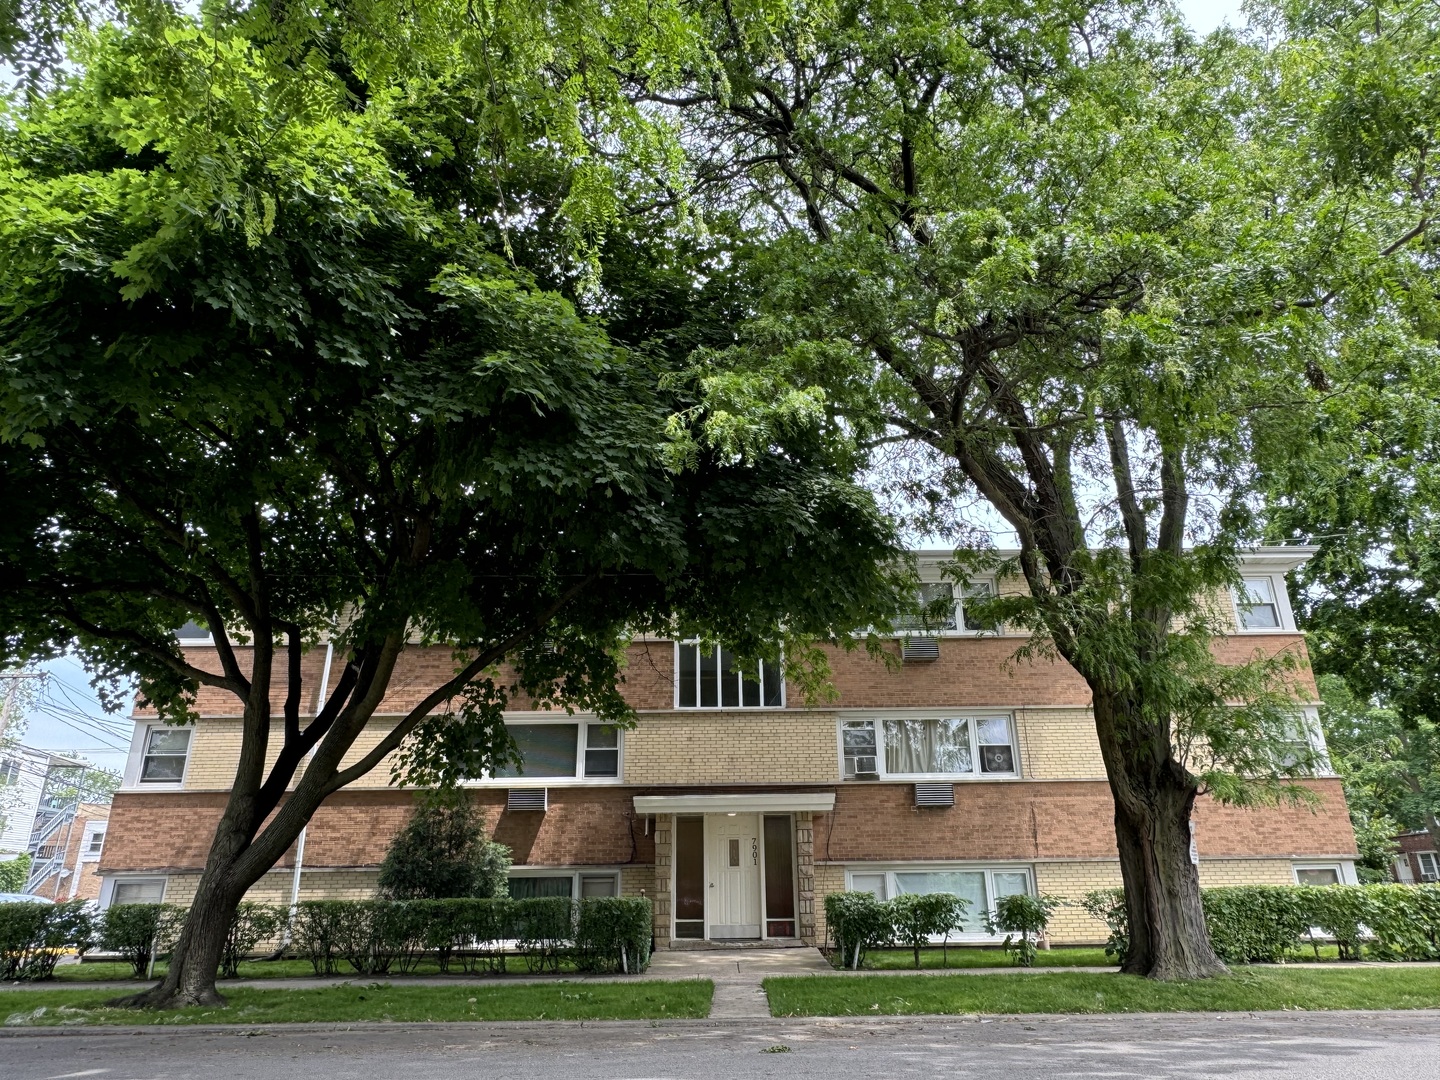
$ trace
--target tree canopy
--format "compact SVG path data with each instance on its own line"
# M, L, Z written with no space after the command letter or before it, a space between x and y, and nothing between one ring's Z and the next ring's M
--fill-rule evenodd
M399 751L408 780L447 784L503 761L511 751L500 714L512 694L626 723L620 647L634 632L718 636L750 655L788 653L797 677L806 669L806 643L880 621L904 579L895 532L851 474L848 437L819 411L796 410L743 452L676 453L677 434L710 416L676 361L685 340L713 335L725 315L723 274L696 271L693 253L640 230L606 237L617 256L602 283L584 272L586 253L564 239L563 203L576 181L562 153L507 160L504 197L490 181L493 145L465 119L473 101L462 71L369 86L361 109L344 72L277 73L245 23L149 10L145 19L78 38L56 89L30 99L0 136L0 466L10 507L0 532L6 659L48 655L74 642L92 671L138 677L142 699L170 721L187 721L198 686L230 693L245 709L239 770L168 984L146 1001L210 1000L223 924L246 887L274 864L322 799ZM449 646L456 666L358 760L341 762L375 712L408 643ZM302 675L304 651L327 637L340 655L327 699L312 711ZM212 632L220 669L195 663L173 634L188 619Z

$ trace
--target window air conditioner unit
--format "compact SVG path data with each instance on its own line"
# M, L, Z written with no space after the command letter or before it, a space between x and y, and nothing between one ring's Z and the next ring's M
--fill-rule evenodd
M528 789L508 789L506 808L509 811L534 811L545 812L548 808L548 788L530 788Z
M907 637L902 644L901 654L903 663L929 663L937 661L939 657L939 651L938 640L932 637Z
M950 783L915 783L915 807L952 807L954 803L954 785Z
M878 779L878 766L876 756L872 755L858 756L850 758L849 762L852 766L852 778L856 780L873 780Z

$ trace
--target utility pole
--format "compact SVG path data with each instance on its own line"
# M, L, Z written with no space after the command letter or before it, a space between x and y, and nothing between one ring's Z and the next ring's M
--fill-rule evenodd
M23 680L34 679L44 680L47 674L43 672L2 672L0 678L7 682L3 703L0 707L0 739L3 739L7 727L10 721L13 707Z

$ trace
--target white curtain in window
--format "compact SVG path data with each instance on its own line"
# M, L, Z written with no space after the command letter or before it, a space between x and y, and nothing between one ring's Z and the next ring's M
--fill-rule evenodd
M962 719L887 719L885 723L886 771L890 774L947 774L970 773L973 769L968 722Z
M898 893L905 894L949 893L968 901L962 928L966 931L975 931L981 928L988 905L985 886L985 874L980 871L934 871L896 873L894 877Z

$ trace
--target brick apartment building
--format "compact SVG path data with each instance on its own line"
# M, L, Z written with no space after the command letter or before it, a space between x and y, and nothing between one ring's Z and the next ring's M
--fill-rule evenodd
M1417 830L1399 834L1395 839L1400 849L1393 860L1392 873L1395 880L1401 883L1431 883L1440 881L1440 855L1435 842L1426 830Z
M964 597L956 595L950 625L908 644L904 663L891 668L858 652L834 656L835 701L808 707L769 664L739 673L727 653L664 641L638 641L631 646L625 691L640 715L636 727L621 733L578 716L516 711L506 719L527 760L524 774L473 781L486 833L512 849L514 895L646 895L654 901L657 944L686 939L824 939L823 895L848 888L880 894L947 890L972 900L965 940L985 941L980 913L999 896L1024 890L1076 898L1093 888L1120 884L1110 800L1083 681L1063 662L1017 663L1010 659L1023 638L967 617ZM124 787L116 794L101 864L103 904L163 899L182 904L191 896L239 757L239 725L234 701L205 688L194 728L169 728L138 712ZM1202 799L1195 815L1201 884L1355 882L1355 844L1339 780L1322 775L1310 780L1318 806L1236 810ZM297 846L252 890L251 898L271 901L371 895L383 850L411 812L414 792L391 786L386 765L326 801ZM1258 651L1303 650L1282 580L1309 552L1287 547L1247 556L1245 603L1224 597L1235 631L1218 647L1237 661ZM381 715L400 715L451 669L449 649L415 649L402 658ZM1051 939L1059 944L1102 941L1106 931L1076 907L1062 907L1053 919ZM330 654L322 647L307 655L305 677L312 716ZM953 595L938 573L941 553L921 553L928 599Z

